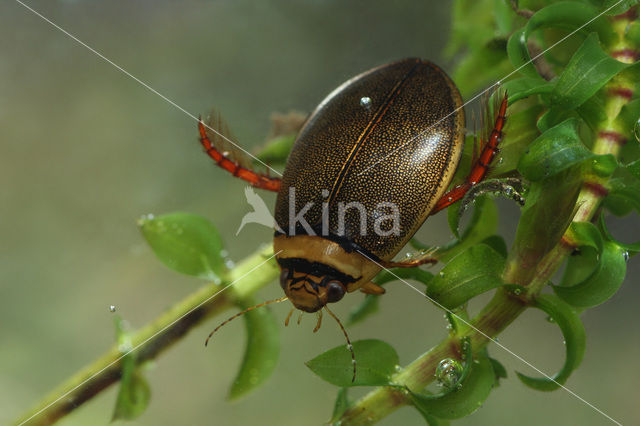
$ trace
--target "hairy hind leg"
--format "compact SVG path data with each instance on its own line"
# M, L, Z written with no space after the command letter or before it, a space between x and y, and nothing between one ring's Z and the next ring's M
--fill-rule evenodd
M483 180L489 171L490 165L496 153L499 149L498 146L502 139L503 135L502 131L506 121L506 111L508 104L508 95L505 93L498 110L493 127L479 156L475 160L470 172L464 183L458 185L443 195L436 205L432 210L430 214L434 214L460 200L474 186Z
M281 184L281 179L276 177L272 177L266 174L256 172L248 167L242 165L239 161L235 161L227 156L224 152L220 152L216 146L209 137L204 123L200 120L198 124L201 143L209 157L215 161L218 166L235 176L247 182L254 187L275 192L279 191Z

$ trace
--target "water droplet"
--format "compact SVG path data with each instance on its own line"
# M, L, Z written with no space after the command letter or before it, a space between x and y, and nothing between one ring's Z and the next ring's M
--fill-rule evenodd
M448 201L450 202L454 199L452 197L448 197Z
M447 388L452 388L457 385L462 373L462 368L461 364L457 361L450 358L446 358L440 361L436 369L435 375L437 380L439 384Z
M228 157L230 153L229 151L223 151L222 154L224 157Z
M513 291L515 295L520 295L522 291L521 290L520 288L515 288L517 289L513 289L515 290Z
M556 322L555 319L550 316L547 316L546 319L549 323L554 323Z
M622 251L622 255L625 262L627 262L629 260L630 256L628 251L624 251L623 253Z
M634 135L637 141L640 142L640 119L637 120L634 127Z
M114 305L110 305L109 307L109 311L112 312L112 313L116 311L116 306Z
M347 347L348 350L351 351L353 350L353 346L350 344L348 344Z
M441 271L440 273L439 271L439 276L442 277L446 276L445 275L443 271Z
M365 109L370 109L371 107L372 101L370 97L365 96L360 99L360 104L361 106L367 108Z
M498 165L502 164L504 162L504 158L502 157L500 157L497 162Z
M513 188L509 187L506 187L504 191L506 195L507 196L509 197L513 195L514 191Z

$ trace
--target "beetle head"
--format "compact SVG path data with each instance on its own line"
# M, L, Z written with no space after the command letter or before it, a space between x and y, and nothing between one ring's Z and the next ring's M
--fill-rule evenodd
M338 279L331 276L319 276L304 272L300 272L293 269L283 268L280 277L280 283L286 295L296 308L306 312L315 312L321 309L328 303L334 303L342 299L347 291L347 286Z

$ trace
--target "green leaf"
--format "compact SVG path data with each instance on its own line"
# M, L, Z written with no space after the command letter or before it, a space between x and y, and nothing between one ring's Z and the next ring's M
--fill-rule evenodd
M138 223L142 233L158 258L168 267L179 272L219 283L226 272L223 244L220 236L214 225L207 219L196 215L185 213L174 213L155 217L151 215L141 218Z
M348 388L342 386L338 391L330 423L333 423L338 421L345 411L349 408L351 404L348 397Z
M296 138L295 133L290 135L279 136L268 141L266 145L261 149L257 156L261 161L271 165L278 164L285 164Z
M542 391L551 391L557 389L566 382L572 371L578 367L582 360L585 351L586 337L584 328L576 311L569 305L556 296L548 294L542 294L537 297L533 306L544 311L559 326L564 337L566 356L564 364L560 371L549 379L546 377L535 378L527 376L517 372L519 379L526 385L534 389Z
M599 252L601 252L603 247L603 240L600 232L595 225L589 222L572 222L569 228L567 237L578 247L591 247L595 249Z
M605 15L616 15L621 14L625 12L635 5L638 4L638 0L605 0L603 3L603 10L607 10Z
M549 178L536 182L531 185L519 223L513 248L510 253L509 261L522 265L534 265L558 243L570 223L575 211L575 205L582 183L580 169L573 167ZM530 268L529 273L535 272L534 268Z
M599 264L599 251L590 247L586 246L579 249L580 250L575 250L567 260L567 264L559 284L561 286L572 286L581 282L588 278Z
M504 284L500 277L504 268L505 260L501 255L487 245L480 244L471 247L454 258L443 268L441 272L432 279L428 286L427 295L448 309L456 308L477 295Z
M560 286L571 286L581 282L591 275L599 262L599 253L601 253L603 245L603 239L599 230L591 222L573 222L565 235L568 240L577 247L567 261L567 265L560 282Z
M595 31L604 42L608 43L616 38L615 34L606 20L602 18L593 20L601 10L584 2L570 1L561 1L547 6L536 12L528 21L524 28L513 33L509 39L507 49L509 58L514 67L527 77L534 78L540 78L531 60L527 47L528 39L535 30L546 28L559 28L571 31L581 27L579 33L586 34ZM588 25L584 26L588 21Z
M506 82L503 87L509 95L509 105L511 106L516 102L535 94L548 94L552 92L554 88L553 84L540 78L522 77ZM511 116L509 116L509 121L511 121Z
M606 225L604 218L604 214L601 214L599 221L599 226L608 241L612 241L626 251L626 256L630 256L639 252L640 252L640 241L633 243L624 243L616 239L609 231Z
M247 336L247 343L240 369L233 383L228 395L229 400L234 400L250 392L265 382L272 374L277 364L280 349L278 324L275 316L269 308L253 309L243 315ZM245 309L255 304L253 300L248 299L241 303L241 308Z
M518 171L529 180L538 181L556 174L576 164L581 163L594 156L582 143L577 132L577 119L570 118L546 131L532 142L529 148L521 158L518 165Z
M129 334L124 330L122 321L120 317L116 316L115 320L117 341L119 346L125 354L121 361L121 367L122 371L121 375L120 386L112 418L112 421L119 420L133 420L142 414L148 406L151 395L151 391L149 385L137 366L136 353L130 351L131 343Z
M558 108L567 110L576 108L592 96L614 76L626 68L628 64L623 63L611 57L601 48L597 34L591 33L575 53L557 80L551 96L551 104Z
M634 140L634 131L640 118L640 99L636 99L628 103L623 106L615 120L615 125L625 137L630 140ZM640 23L638 23L639 27Z
M571 286L553 286L554 292L566 302L574 306L584 308L596 306L606 301L616 293L624 280L626 272L626 267L625 250L614 243L606 241L603 245L599 264L593 272L588 278L581 282Z
M377 339L354 341L353 346L357 364L356 379L352 383L353 371L353 366L350 352L345 345L341 345L326 352L305 363L309 369L324 380L335 385L343 387L360 386L381 386L390 384L391 375L395 373L399 360L398 356L394 348L387 343Z
M527 78L538 79L542 85L545 81L539 75L532 61L528 51L527 44L528 34L525 27L516 31L510 36L507 45L507 51L508 57L514 67Z
M468 376L463 380L459 386L452 391L440 396L436 395L428 395L416 393L409 391L409 394L415 407L420 411L430 416L446 419L455 419L464 417L469 415L479 408L488 396L495 383L495 374L493 370L491 362L486 354L480 354L472 364Z
M506 39L491 39L481 48L471 52L460 60L452 77L456 83L460 91L465 98L493 83L501 78L512 70L505 51L506 43Z
M491 173L494 176L503 175L511 172L516 169L519 161L531 142L538 137L540 133L535 125L544 108L542 105L537 104L520 111L516 112L509 115L504 131L506 136L500 144L500 151L496 160L493 161ZM510 96L509 98L511 103L511 92L509 92Z
M461 217L459 211L461 203L459 202L450 207L447 212L449 225L457 239L438 249L436 256L439 260L446 262L468 248L478 243L496 232L498 223L498 211L494 201L490 198L485 196L479 196L475 201L473 213L469 223L461 235L458 233L459 223ZM423 246L420 248L427 248Z
M633 43L635 45L636 45L640 44L640 22L636 21L632 21L627 27L626 34L626 39Z
M499 380L505 378L508 376L506 368L496 359L489 357L491 364L495 377L495 386L499 386Z
M499 235L493 235L481 241L481 243L487 245L499 254L504 258L506 258L508 253L508 249L505 241L503 237Z
M149 403L151 395L150 387L148 383L141 373L134 368L129 367L130 361L125 361L128 356L123 359L123 370L120 387L114 412L111 420L131 420L136 418L142 414L146 409Z

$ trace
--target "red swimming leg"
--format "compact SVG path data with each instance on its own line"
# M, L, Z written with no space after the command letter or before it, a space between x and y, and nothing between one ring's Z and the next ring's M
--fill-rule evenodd
M279 191L281 184L281 179L277 177L273 177L255 171L230 158L226 155L218 150L207 134L207 130L201 119L198 125L200 137L200 141L210 158L214 160L218 166L232 174L234 176L244 180L254 187L275 192Z
M493 159L498 150L498 146L502 139L503 135L502 131L506 121L506 111L508 104L508 97L506 92L500 104L493 128L489 136L472 168L470 173L462 184L458 185L443 195L430 214L434 214L460 200L472 187L480 182L486 177Z

